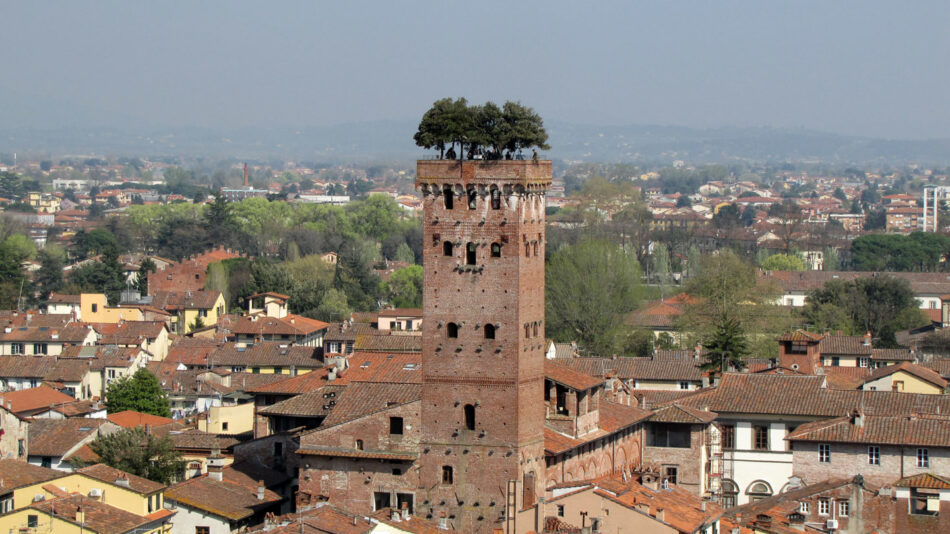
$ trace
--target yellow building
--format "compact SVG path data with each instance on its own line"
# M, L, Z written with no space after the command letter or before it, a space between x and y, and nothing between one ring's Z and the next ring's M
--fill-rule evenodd
M80 316L84 322L95 323L117 323L121 321L140 321L144 319L142 311L136 308L127 308L109 307L105 294L84 293L80 295Z
M199 327L215 325L220 317L226 313L226 303L220 291L183 291L179 292L157 291L153 297L152 306L172 314L171 323L171 332L185 335Z
M893 365L880 368L869 375L861 386L862 390L893 391L929 394L943 394L946 390L948 383L936 371L914 364L905 362L898 365Z
M252 431L254 418L254 402L227 406L210 406L205 418L198 421L198 429L213 434L234 435Z
M83 494L64 494L60 496L31 503L28 507L0 516L0 532L50 532L58 534L170 534L172 526L169 519L175 514L167 510L162 510L158 513L142 516L103 503L97 499Z

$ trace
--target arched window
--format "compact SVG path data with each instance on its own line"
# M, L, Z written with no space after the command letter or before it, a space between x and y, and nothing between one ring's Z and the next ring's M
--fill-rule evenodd
M458 324L451 322L446 324L446 333L447 337L452 338L458 338Z
M476 209L477 201L477 189L473 186L469 186L467 190L468 206L469 209L472 210Z
M538 243L536 240L533 244L533 253L535 257L538 255Z
M442 484L451 484L454 482L453 471L453 466L442 466Z
M452 190L451 186L447 185L443 187L444 207L448 210L452 210L454 207L454 194Z
M492 243L491 246L491 257L501 257L501 244L497 243Z
M538 324L537 322L534 322L532 326L533 328L533 337L537 337L539 333Z
M732 480L726 479L722 479L722 498L721 503L724 508L730 508L737 505L738 486Z
M525 334L525 338L530 338L530 323L526 323L524 326Z
M493 324L486 324L484 328L484 335L485 339L495 339L495 333L496 329Z
M501 194L497 187L492 186L490 193L491 199L491 209L495 210L499 210L501 207Z
M361 440L357 439L356 441L355 439L355 446L356 450L364 450L364 447L363 440Z
M531 253L530 247L530 243L526 241L525 244L525 255L526 257L530 257L530 251Z
M746 492L749 497L750 502L755 502L772 496L773 492L768 483L762 480L751 483Z
M465 428L470 431L475 431L476 413L476 407L471 404L466 404L464 407L464 412Z
M454 255L453 250L453 246L452 242L446 240L443 244L443 255L446 256L452 256Z
M469 242L466 246L466 265L476 265L476 243Z

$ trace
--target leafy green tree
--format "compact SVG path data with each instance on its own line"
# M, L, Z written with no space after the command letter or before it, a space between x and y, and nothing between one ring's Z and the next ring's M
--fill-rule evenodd
M913 291L906 280L883 275L857 278L849 281L829 280L823 288L810 293L802 314L806 321L817 330L839 329L853 336L871 332L880 347L897 347L895 333L903 329L916 327L927 323L918 307Z
M423 267L418 265L410 265L412 266L397 270L391 274L390 279L385 285L385 291L388 296L390 301L395 307L404 308L418 308L422 306L423 272Z
M762 269L768 271L806 271L804 262L799 256L790 254L774 254L769 256L761 262Z
M851 245L852 263L855 270L862 271L934 271L941 267L950 251L950 237L939 234L919 232L915 232L907 236L896 234L870 234L855 238Z
M35 253L35 245L25 234L14 233L7 236L0 244L0 304L3 309L19 309L19 299L27 279L22 263L31 258Z
M122 429L110 434L101 435L88 446L99 457L102 463L119 470L163 484L171 484L183 473L186 462L176 450L174 444L168 435L161 437L148 433L141 427Z
M847 202L848 198L846 194L841 187L837 187L833 193L833 196L837 199L843 202Z
M404 242L397 248L395 259L396 261L409 263L411 264L415 262L415 255L409 245Z
M38 255L40 263L40 268L35 272L33 280L34 290L38 295L38 301L44 302L52 292L59 291L64 285L63 269L64 265L65 255L62 251L53 245L47 245Z
M625 315L636 308L641 298L640 269L634 256L626 254L613 244L603 241L586 241L567 246L553 254L546 270L546 334L559 341L576 341L590 354L605 355L616 351L621 344L622 322Z
M146 369L139 369L132 377L127 376L116 380L109 385L106 391L106 405L108 413L115 413L127 410L131 410L163 417L170 417L170 403L157 378Z
M692 206L692 202L688 195L682 195L676 199L676 207L681 208L687 208Z
M739 225L740 221L740 214L738 206L734 204L728 204L721 207L714 215L712 219L712 224L718 228L733 228Z
M339 322L347 319L350 315L351 309L347 301L347 295L342 291L331 287L325 294L322 301L316 311L316 318L329 322Z
M790 313L776 304L781 294L778 287L758 277L755 266L728 249L724 249L715 254L704 256L701 261L699 272L687 282L685 291L696 300L686 306L685 312L678 321L678 328L687 335L689 345L712 338L724 317L736 321L741 325L748 342L756 354L766 355L775 353L777 349L774 339L789 329L792 323Z
M837 251L833 248L829 247L825 247L823 254L823 270L830 271L838 270L839 264L839 259Z
M730 369L739 371L746 367L745 358L750 352L745 334L742 329L739 321L722 314L715 323L715 330L704 340L702 354L703 362L700 366L701 369L712 372L725 372Z

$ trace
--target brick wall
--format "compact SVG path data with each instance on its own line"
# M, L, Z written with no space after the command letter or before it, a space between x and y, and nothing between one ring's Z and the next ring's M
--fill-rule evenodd
M903 477L926 472L943 473L950 472L950 448L928 448L930 467L920 468L916 466L916 447L904 447L902 455L901 447L893 446L880 446L880 465L869 465L868 460L868 445L831 444L830 463L819 463L818 443L809 443L795 442L793 452L793 473L806 483L811 484L830 478L846 478L861 474L870 485L882 485L891 483Z

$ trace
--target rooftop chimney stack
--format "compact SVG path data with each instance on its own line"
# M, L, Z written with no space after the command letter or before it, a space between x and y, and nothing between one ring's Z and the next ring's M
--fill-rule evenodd
M245 162L243 167L244 185L245 188L249 188L248 169L247 163Z

